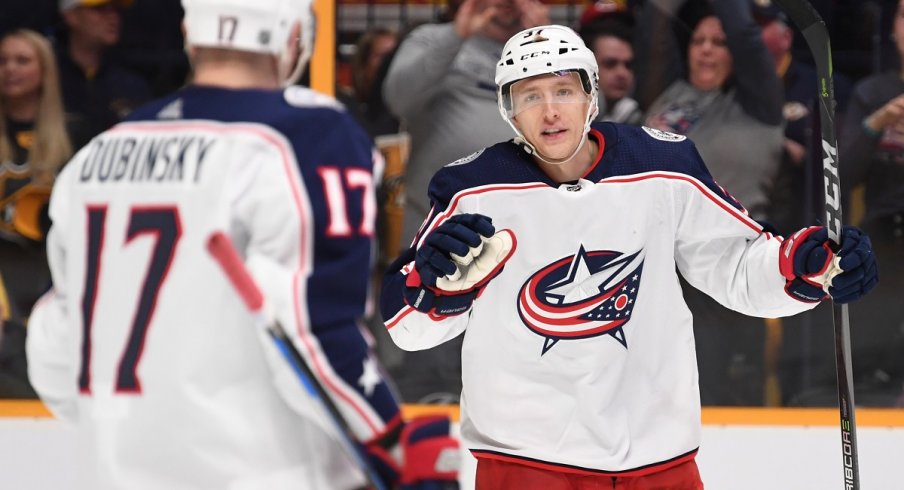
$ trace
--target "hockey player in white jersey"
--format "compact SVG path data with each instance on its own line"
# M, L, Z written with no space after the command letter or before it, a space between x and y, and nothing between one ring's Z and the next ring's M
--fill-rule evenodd
M47 246L55 287L32 312L27 343L30 379L41 398L58 418L78 423L89 456L83 489L350 489L364 486L364 471L338 441L343 440L240 299L240 295L206 247L210 236L219 231L229 237L292 341L388 485L455 485L457 442L449 436L449 419L402 421L398 404L359 322L367 307L375 211L374 185L383 164L365 134L333 99L299 87L286 88L302 71L313 41L311 0L184 0L186 36L195 75L192 85L135 111L129 119L94 139L70 161L57 180L49 210L53 223Z
M724 305L749 315L775 317L801 313L831 295L836 302L852 301L869 291L879 278L868 238L855 228L846 228L838 257L827 247L825 228L811 227L783 240L749 217L741 205L714 182L691 141L681 136L652 129L596 122L597 69L593 55L572 30L559 26L545 26L521 31L506 44L496 72L500 111L519 136L452 163L436 173L428 190L433 207L410 249L392 265L383 283L382 312L393 341L407 350L427 349L463 333L461 425L463 440L477 459L477 489L556 489L585 488L698 490L703 488L694 458L701 441L700 403L691 314L683 300L677 273Z

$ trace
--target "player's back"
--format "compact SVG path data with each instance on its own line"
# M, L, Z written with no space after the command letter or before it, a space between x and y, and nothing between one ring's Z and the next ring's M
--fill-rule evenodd
M100 464L114 485L141 488L221 488L240 482L250 488L319 485L305 475L306 467L327 467L330 452L316 446L330 443L317 426L303 421L279 396L254 323L222 271L205 250L211 232L225 230L243 253L264 255L291 271L303 284L322 273L314 266L318 256L332 254L339 274L352 260L366 274L369 256L358 241L317 244L326 210L314 205L305 182L317 177L316 171L305 168L306 160L322 146L329 128L345 119L335 108L310 106L309 92L240 91L194 87L139 110L128 120L96 138L73 158L58 180L50 210L55 223L48 250L66 284L56 284L73 319L80 319L79 379L79 421L93 426ZM363 311L363 286L337 298L342 315L353 317ZM304 323L339 313L301 310ZM335 162L361 166L370 174L372 162L364 145L364 161Z

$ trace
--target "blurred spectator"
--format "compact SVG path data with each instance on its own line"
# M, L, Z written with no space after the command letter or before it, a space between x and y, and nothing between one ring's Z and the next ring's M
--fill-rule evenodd
M767 195L779 166L782 153L782 89L771 59L751 15L748 0L699 1L662 0L647 3L639 27L637 100L647 109L646 126L686 135L693 139L717 182L731 191L756 220L766 219ZM691 26L686 68L682 66L678 40L672 29ZM676 13L683 22L672 25L671 16Z
M814 128L818 131L818 84L815 66L794 56L791 49L795 35L786 17L779 7L768 0L753 0L752 11L755 20L760 27L763 40L772 57L776 71L784 85L784 97L783 116L786 124L781 167L777 175L770 201L769 222L781 231L787 233L813 223L815 218L821 219L823 194L818 191L822 179L821 150L817 145L815 155L808 151L819 140L814 138ZM834 72L833 77L836 105L836 119L841 120L850 93L851 84L844 75ZM819 164L812 164L811 158L819 158Z
M861 184L865 186L865 214L860 226L870 233L876 255L882 269L880 282L871 297L851 307L854 374L865 377L882 391L900 394L904 378L904 305L901 300L901 293L904 289L904 67L894 71L865 78L855 85L844 121L839 161L840 176L843 190L849 190ZM893 31L900 61L904 61L904 0L898 2Z
M685 135L692 138L716 181L727 189L747 208L754 219L764 220L768 206L768 194L782 157L782 88L771 59L751 14L749 0L688 1L678 0L648 1L639 17L636 49L638 86L635 95L642 107L648 107L645 125ZM695 318L695 337L701 367L700 378L701 400L706 405L759 405L763 403L763 363L765 330L762 320L746 316L724 307L683 281L684 296ZM688 42L683 59L680 46Z
M109 50L119 42L121 21L120 10L131 4L131 0L60 0L59 5L64 27L58 40L57 53L64 105L67 114L77 122L87 134L93 136L117 123L137 106L151 97L150 87L144 79L115 63L109 56ZM80 148L83 140L75 144L76 149Z
M56 65L50 43L38 33L28 30L15 30L0 38L0 163L0 247L0 320L3 332L0 348L0 396L33 396L25 375L23 325L34 303L50 285L50 277L43 245L44 234L49 227L46 210L52 184L59 169L71 155L72 150L64 119Z
M398 41L397 32L387 29L377 28L364 33L356 44L356 49L351 61L352 83L351 90L340 90L336 96L348 109L372 138L379 135L399 133L399 122L387 108L382 98L382 83L385 76L385 68L383 72L384 77L379 77L381 69L396 48Z
M418 26L402 41L389 68L383 90L386 104L402 121L412 140L405 178L405 207L402 245L406 247L429 211L427 189L430 178L442 166L499 141L514 138L514 132L499 115L496 97L495 68L504 44L510 37L524 28L549 24L548 8L538 0L466 0L458 7L453 22ZM461 391L461 336L429 352L406 352L394 377L403 397L406 401L457 400Z
M637 102L629 96L634 88L634 55L632 31L633 19L621 3L600 0L588 6L582 15L579 27L579 33L584 42L595 54L599 70L599 111L598 120L639 125L643 120L643 114Z

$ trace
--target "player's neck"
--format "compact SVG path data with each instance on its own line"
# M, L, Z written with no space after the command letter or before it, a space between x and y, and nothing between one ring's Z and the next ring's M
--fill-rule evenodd
M246 89L250 88L265 89L277 89L281 86L274 69L267 67L269 69L249 69L249 67L226 63L206 63L197 69L192 80L194 85L212 86L235 89Z
M583 147L568 161L558 164L550 164L538 159L534 159L544 173L557 183L570 182L581 178L587 173L594 163L599 147L598 142L592 137L588 135L583 144Z

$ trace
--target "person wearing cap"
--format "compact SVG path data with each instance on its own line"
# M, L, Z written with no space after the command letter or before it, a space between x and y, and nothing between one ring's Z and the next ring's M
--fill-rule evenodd
M382 284L381 311L392 339L404 350L427 350L462 336L461 437L477 460L476 489L569 490L577 488L703 490L695 459L701 442L700 398L692 316L682 296L679 274L700 291L745 315L786 316L809 310L830 296L839 303L855 300L875 286L877 272L867 237L855 228L846 228L838 268L822 275L836 258L828 254L827 229L816 226L801 230L792 241L775 237L745 213L741 205L714 181L693 142L685 136L646 127L595 121L598 91L596 58L575 32L565 26L551 25L523 30L506 43L496 67L498 110L517 135L448 164L433 175L428 192L432 210L409 248L391 266Z
M121 23L120 10L131 5L132 0L59 0L59 7L63 28L58 39L57 54L65 109L68 117L76 121L88 139L120 121L139 105L150 99L152 95L148 82L110 57L110 50L119 42ZM73 146L77 149L88 141L75 141Z

